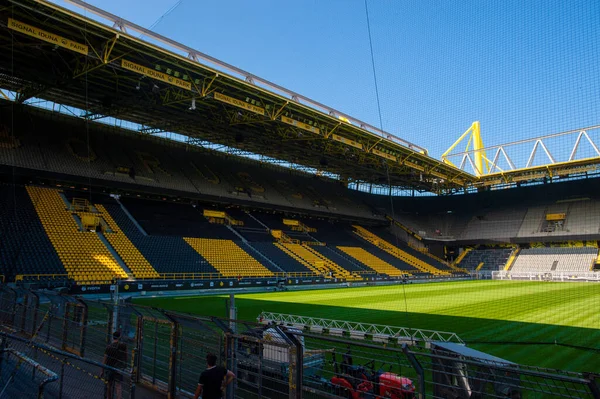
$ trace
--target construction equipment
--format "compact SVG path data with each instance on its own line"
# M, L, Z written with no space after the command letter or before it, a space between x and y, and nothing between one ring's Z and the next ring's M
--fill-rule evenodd
M385 372L381 370L375 370L375 361L372 360L364 365L353 365L353 358L351 352L349 351L342 355L342 363L338 366L335 352L332 352L335 375L331 378L329 390L337 395L353 399L380 398L403 399L411 399L415 397L415 387L411 379L399 375L391 372ZM321 387L327 387L327 383L321 383Z

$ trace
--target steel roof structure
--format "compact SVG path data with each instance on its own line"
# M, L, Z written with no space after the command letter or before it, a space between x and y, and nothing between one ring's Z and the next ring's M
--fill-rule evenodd
M426 149L378 129L364 122L175 42L85 3L72 0L115 25L108 26L48 2L39 0L1 0L0 5L0 44L4 50L0 54L0 88L17 93L16 103L21 103L34 97L85 110L84 117L92 121L110 116L142 125L141 133L174 132L189 137L190 143L207 141L337 174L344 180L388 184L388 173L391 185L424 191L447 192L460 189L478 179L471 174L428 156ZM142 41L130 32L144 33L149 41Z
M83 16L44 0L0 0L0 88L17 93L15 102L20 103L37 98L84 110L82 117L92 121L110 117L138 124L141 134L179 133L191 144L209 142L295 164L340 176L341 180L372 183L444 194L460 192L466 189L539 179L544 168L504 170L500 179L493 171L489 176L468 171L463 162L460 167L429 157L426 149L259 77L216 59L79 0L66 0L101 19L104 23ZM563 169L573 163L575 174L586 166L600 163L600 157L562 163ZM142 34L147 40L138 39L133 34Z

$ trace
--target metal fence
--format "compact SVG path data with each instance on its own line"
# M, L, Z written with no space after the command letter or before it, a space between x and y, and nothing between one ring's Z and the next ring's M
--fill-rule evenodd
M0 396L15 397L29 396L34 397L43 397L46 385L58 379L58 375L22 353L13 347L9 348L3 348L1 351L0 366L0 379L6 382L0 392Z
M492 271L491 278L495 280L516 280L539 281L571 282L600 282L600 273L594 272L529 272L496 271L495 271Z
M0 332L2 354L0 365L0 398L106 398L120 386L123 398L185 398L193 396L208 353L216 353L219 363L233 371L238 377L226 390L226 398L412 398L548 398L553 397L600 398L596 376L524 367L475 351L459 343L420 341L408 346L397 341L374 342L330 334L326 327L319 335L287 323L265 325L253 322L194 316L136 305L88 300L51 292L34 292L0 286ZM103 363L106 348L113 342L112 333L115 329L121 332L121 339L114 345L124 354L125 362L122 367L112 368Z

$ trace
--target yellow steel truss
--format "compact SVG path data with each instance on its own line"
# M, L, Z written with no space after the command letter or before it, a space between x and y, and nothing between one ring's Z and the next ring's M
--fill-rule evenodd
M457 145L459 144L468 136L468 140L465 151L468 152L471 144L474 156L476 175L479 176L489 173L489 160L488 160L485 152L480 130L480 125L479 121L475 121L456 141L448 150L442 154L442 161L447 164L456 167L452 162L448 160L448 156Z

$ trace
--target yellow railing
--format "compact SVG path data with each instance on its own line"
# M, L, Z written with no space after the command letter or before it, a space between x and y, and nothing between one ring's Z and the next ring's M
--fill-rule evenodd
M90 205L88 200L86 199L77 198L73 198L70 210L74 212L89 212L90 210Z
M511 254L504 268L504 271L508 271L513 265L520 251L520 248L516 248Z
M71 274L21 274L15 276L15 282L23 281L42 280L42 278L49 278L55 280L62 280L66 279L71 280L76 280ZM77 281L76 284L81 286L82 285L92 285L109 284L113 284L118 280L112 279L114 280L93 280ZM126 279L123 279L119 281L130 281Z
M131 281L169 280L206 280L229 279L233 277L228 277L218 273L163 273L157 277L139 278ZM72 279L68 274L20 274L15 276L15 281L36 280L40 280L44 278L57 279ZM277 272L271 277L282 278L306 278L323 277L323 274L308 272ZM97 281L88 281L84 283L80 282L76 283L79 285L102 284L113 284L116 280L99 280ZM363 275L372 275L377 273L373 271L357 271L356 274ZM244 279L251 278L265 278L265 276L243 276ZM0 281L5 282L5 276L0 274ZM120 280L124 282L129 280Z
M453 264L454 266L458 266L462 260L466 257L467 254L473 250L473 248L466 248L455 260Z
M480 271L484 265L484 262L480 262L476 269L476 271Z
M159 273L158 277L139 278L136 280L184 280L188 279L195 280L208 280L213 279L226 278L219 273Z
M301 243L302 245L317 246L326 246L326 243L315 241L302 241Z
M158 277L138 278L133 281L166 280L202 280L231 279L231 276L228 277L218 273L162 273ZM34 280L41 280L42 278L61 279L68 279L72 277L68 274L21 274L15 276L15 281ZM290 272L286 273L279 272L273 273L273 277L282 278L299 278L322 277L322 274L320 274L309 272ZM111 284L115 282L114 280L100 280L87 282L84 285L95 284ZM265 278L265 276L243 276L243 278ZM359 272L359 274L370 274L373 272ZM4 276L0 274L0 280L4 282ZM78 281L78 285L82 285L82 283ZM124 279L120 281L128 281Z
M316 277L320 277L324 276L321 274L310 272L288 272L286 273L275 273L276 278L277 277L284 278L290 277L299 278Z
M219 273L163 273L155 278L138 278L137 281L144 280L211 280L233 278L230 276L225 276ZM316 277L320 277L323 275L310 272L290 272L286 273L278 272L274 273L272 277L284 278L291 277L295 278ZM265 276L249 276L247 275L242 278L265 278Z
M422 241L423 239L422 237L411 229L388 215L385 217L395 225L403 230L419 241Z
M43 278L61 279L68 278L69 278L69 274L20 274L15 276L15 281L22 281L26 279L29 280L39 280ZM4 276L2 279L3 283L4 281Z
M282 243L296 244L300 244L300 240L296 239L293 239L285 234L282 230L270 230L271 235L279 242Z

